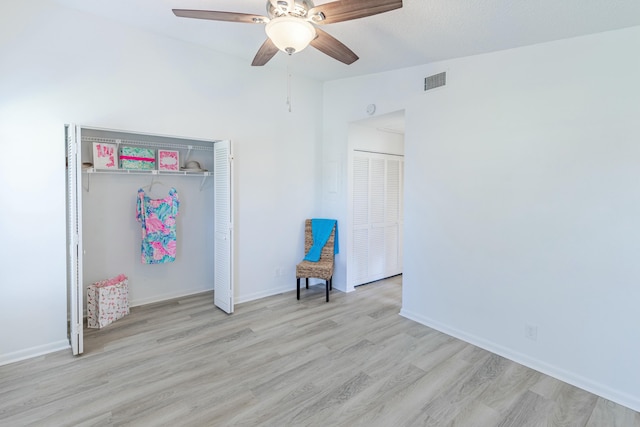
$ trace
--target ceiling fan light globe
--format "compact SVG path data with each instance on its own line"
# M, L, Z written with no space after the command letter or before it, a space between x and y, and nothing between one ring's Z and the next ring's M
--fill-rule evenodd
M279 49L290 54L301 51L308 46L311 41L316 37L316 31L312 24L303 19L286 16L275 18L269 21L265 28L266 34Z

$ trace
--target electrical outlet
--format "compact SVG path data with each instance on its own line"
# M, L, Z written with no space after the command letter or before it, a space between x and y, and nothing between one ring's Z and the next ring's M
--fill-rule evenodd
M525 324L525 338L527 338L533 341L537 341L537 336L538 330L537 326L530 324Z

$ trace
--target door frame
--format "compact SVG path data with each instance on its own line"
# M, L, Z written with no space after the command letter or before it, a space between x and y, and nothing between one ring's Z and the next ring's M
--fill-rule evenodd
M65 141L67 153L66 189L67 229L67 258L68 326L68 337L73 355L83 354L84 341L83 290L83 284L82 231L82 162L79 142L81 138L81 128L73 124L65 124Z
M84 298L82 225L83 220L82 209L83 193L82 174L82 129L94 129L104 131L120 133L141 134L134 131L89 127L73 124L65 124L65 141L67 154L66 193L67 261L68 325L68 336L73 355L83 354L84 348ZM228 143L229 153L229 172L228 193L230 197L230 219L229 228L230 250L228 254L230 297L228 314L233 312L234 285L234 217L233 202L234 196L231 141L225 140L202 139L208 143L212 143L213 147L218 143ZM145 133L143 135L173 138L185 140L198 140L193 138Z
M353 225L354 179L353 161L355 152L360 151L369 152L379 154L397 156L404 156L404 133L393 130L387 129L380 123L384 124L386 117L393 117L394 122L400 114L404 118L404 111L399 111L391 114L349 123L349 134L347 148L347 207L346 230L347 235L346 242L347 251L346 272L346 292L351 292L355 290L354 258ZM370 132L377 133L381 136L385 134L391 133L396 135L401 134L402 143L401 146L386 146L375 141L363 141L359 138L354 137L354 132L358 132L357 128L368 128ZM403 236L403 215L401 214L399 235ZM404 166L401 173L404 177ZM401 193L405 192L402 187Z

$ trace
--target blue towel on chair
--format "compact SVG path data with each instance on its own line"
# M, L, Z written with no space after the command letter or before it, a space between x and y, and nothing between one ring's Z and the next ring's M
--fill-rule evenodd
M339 253L338 234L338 229L337 220L331 219L311 219L313 240L313 244L303 260L314 262L319 261L322 249L327 242L335 224L334 247L334 254Z

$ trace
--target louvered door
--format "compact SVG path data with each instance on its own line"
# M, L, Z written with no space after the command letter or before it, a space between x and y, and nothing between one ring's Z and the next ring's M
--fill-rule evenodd
M214 144L214 180L215 190L214 194L215 224L214 255L215 260L214 295L214 304L227 313L233 313L234 309L233 254L233 213L232 170L233 160L230 141L219 141Z
M83 286L82 259L83 255L82 244L82 196L81 185L82 181L81 172L81 155L79 154L80 128L75 125L65 125L65 136L67 152L66 184L67 216L67 280L68 302L68 337L73 355L83 354Z
M355 152L353 159L353 206L352 210L353 250L352 258L353 262L353 285L355 286L402 273L402 190L403 158L399 156L362 152Z

